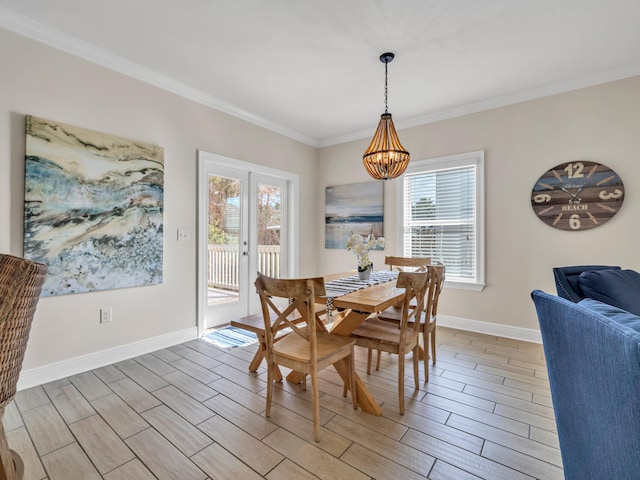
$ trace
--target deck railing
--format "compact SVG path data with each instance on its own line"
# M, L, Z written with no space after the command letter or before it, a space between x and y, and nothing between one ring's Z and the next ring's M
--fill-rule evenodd
M216 245L208 244L208 284L210 287L237 291L239 290L238 267L239 263L240 249L238 245ZM280 263L280 246L258 245L258 270L262 273L266 275L278 278L280 273L279 269Z

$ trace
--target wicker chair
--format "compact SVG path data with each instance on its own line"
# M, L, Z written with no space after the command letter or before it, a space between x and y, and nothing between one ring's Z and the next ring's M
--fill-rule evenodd
M47 270L45 265L9 255L0 254L0 480L20 480L24 473L24 465L18 454L9 449L2 421L6 405L11 402L16 392L16 387L22 364L33 317Z

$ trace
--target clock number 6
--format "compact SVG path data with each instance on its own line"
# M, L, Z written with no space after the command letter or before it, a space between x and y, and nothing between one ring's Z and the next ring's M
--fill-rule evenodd
M551 196L548 194L536 194L533 199L535 203L543 203L548 202L551 200Z
M584 164L581 162L577 162L575 163L569 163L564 169L567 173L568 174L568 178L581 178L585 176L582 172L584 168Z
M570 217L569 221L569 225L571 229L576 230L580 228L581 226L580 218L579 214L572 214Z

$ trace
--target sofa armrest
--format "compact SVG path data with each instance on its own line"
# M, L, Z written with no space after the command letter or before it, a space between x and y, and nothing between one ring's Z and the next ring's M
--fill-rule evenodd
M543 343L566 480L640 478L640 333L626 324L579 304L535 290L532 296L537 311ZM618 309L619 315L631 315Z

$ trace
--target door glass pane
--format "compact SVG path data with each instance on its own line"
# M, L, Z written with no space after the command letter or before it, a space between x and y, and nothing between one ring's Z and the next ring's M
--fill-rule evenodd
M240 246L240 234L241 192L239 180L209 175L208 240L208 305L213 305L239 301L239 268L241 251Z
M258 183L257 188L257 200L258 266L258 271L271 277L280 278L280 268L281 232L282 192L281 187Z

